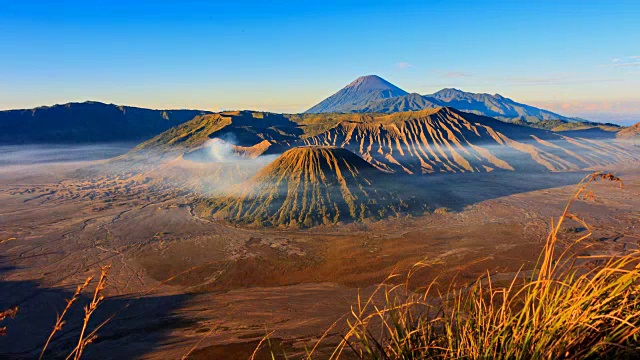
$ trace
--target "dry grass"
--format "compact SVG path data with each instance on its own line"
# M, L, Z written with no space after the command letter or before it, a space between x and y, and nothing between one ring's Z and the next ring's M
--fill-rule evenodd
M84 311L85 315L81 327L78 343L71 353L65 358L77 360L80 359L85 347L97 338L97 331L104 326L112 317L108 318L100 324L92 331L88 334L86 334L89 322L93 314L104 299L102 293L106 286L107 276L111 266L106 266L101 268L101 273L97 284L93 292L92 298L89 304L85 306ZM57 315L56 322L40 354L39 359L43 359L45 353L55 334L61 331L63 327L66 323L65 316L75 302L79 299L83 292L91 283L95 278L90 275L83 284L78 286L71 298L66 300L67 304L61 313Z
M415 265L399 284L399 274L390 275L368 299L359 299L349 315L348 330L329 356L333 359L348 358L373 359L422 359L427 358L456 359L526 359L549 358L581 359L586 358L634 358L640 355L640 298L638 294L640 279L640 251L634 251L616 256L581 257L573 255L573 247L589 237L591 233L576 239L573 245L558 250L558 238L565 220L572 219L588 229L588 225L569 210L576 200L594 198L593 192L588 190L589 184L597 180L622 181L613 174L594 173L581 181L558 220L554 222L531 277L518 272L510 282L498 284L487 274L465 289L451 289L444 294L438 293L432 283L418 290L411 283L412 276L418 271L431 265L423 262ZM77 344L66 359L80 359L86 346L96 339L97 333L113 316L108 318L89 332L88 323L102 301L109 267L102 270L91 300L84 310L85 314ZM40 356L42 358L55 334L65 325L65 315L95 278L90 277L76 290L57 320ZM321 358L316 353L327 335L335 329L336 322L304 357L308 359ZM0 321L15 315L18 308L0 312ZM208 334L189 350L183 358L187 358ZM258 346L271 343L266 336Z
M94 340L97 338L96 331L105 324L104 322L86 336L87 327L91 317L99 305L104 299L102 292L106 285L107 276L110 266L101 269L101 274L93 295L91 302L84 308L85 315L82 326L77 347L69 354L68 359L73 355L74 360L78 360L81 358L84 348Z
M207 332L181 357L181 360L185 360L189 358L189 357L200 345L204 340L210 336L215 332L219 330L219 327L215 326L217 327L213 327Z
M0 322L4 321L7 317L13 319L16 315L18 311L18 307L17 306L3 311L0 311ZM0 327L0 336L2 336L6 335L7 331L7 327L6 326L4 327Z
M118 310L113 313L91 331L89 334L85 335L89 321L91 317L97 308L104 299L102 293L106 286L107 276L111 267L110 265L101 268L101 273L90 303L84 308L85 316L83 321L78 343L71 353L66 358L67 360L72 359L77 360L81 358L85 347L97 338L97 332L109 322L131 305L132 301L139 299L151 293L156 290L161 286L189 273L215 263L215 260L199 266L195 266L168 278L162 281L155 286L140 294L127 302ZM66 300L67 304L61 313L57 315L56 322L39 356L39 360L43 359L46 351L56 333L60 332L66 323L65 316L72 306L80 297L85 290L93 281L95 277L89 276L82 285L79 285L71 298ZM205 339L220 328L214 327L207 333L192 347L188 350L182 358L185 359L189 357ZM17 307L0 313L0 322L4 319L4 315L13 317L17 311ZM7 329L0 328L0 335L4 335L2 331Z
M65 316L71 307L78 299L84 290L90 283L93 279L93 276L89 276L82 285L79 285L71 298L66 300L67 304L61 313L57 315L56 322L43 348L39 357L39 360L41 360L52 339L56 333L62 330L62 328L66 323L65 319L64 321Z
M445 215L449 213L450 211L451 210L445 207L439 207L433 211L434 214L441 215Z
M599 256L581 257L574 254L575 247L590 236L590 232L559 250L558 237L565 220L572 219L589 229L586 223L570 211L572 204L577 200L594 196L588 189L589 184L597 180L615 181L622 186L622 182L613 174L595 173L584 178L578 185L560 217L552 226L532 275L526 276L521 271L510 281L498 284L487 274L465 289L451 289L443 294L436 291L432 283L418 291L410 282L412 274L430 264L420 263L413 267L402 282L394 284L399 275L392 275L367 299L358 299L347 320L348 330L331 354L320 357L316 353L319 343L306 354L305 358L416 359L604 359L637 358L640 354L640 250L614 256ZM333 326L325 333L320 342L333 330Z
M14 237L10 237L12 238L2 239L0 239L0 244L11 241L14 241L18 239Z

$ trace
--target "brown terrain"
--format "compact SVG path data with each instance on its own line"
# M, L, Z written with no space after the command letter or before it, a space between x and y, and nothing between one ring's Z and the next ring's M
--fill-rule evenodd
M622 140L624 141L628 141L636 145L640 145L640 123L636 123L636 124L622 130L617 133L617 138Z
M247 359L265 334L270 332L273 346L295 356L314 344L336 320L339 325L328 334L328 344L339 340L350 307L360 294L365 296L392 272L408 270L414 263L425 259L434 264L416 276L425 283L437 277L438 287L466 286L483 273L497 279L533 267L552 218L559 215L576 182L592 171L614 171L625 181L622 188L600 182L593 187L595 195L579 201L573 210L587 221L593 234L580 254L611 254L637 248L640 240L640 154L629 144L591 140L522 127L447 108L377 116L357 114L334 115L322 124L317 115L297 116L243 112L204 115L159 135L117 159L75 163L3 166L0 170L0 308L20 307L16 318L4 320L8 335L0 337L1 358L37 358L66 300L89 275L99 274L100 266L111 264L104 301L89 324L90 328L113 316L85 351L86 358L115 359L131 358L152 359L180 358L194 348L191 358ZM78 304L49 347L48 356L66 356L75 345L84 313ZM562 233L566 241L588 230L575 221ZM271 358L259 351L258 358Z

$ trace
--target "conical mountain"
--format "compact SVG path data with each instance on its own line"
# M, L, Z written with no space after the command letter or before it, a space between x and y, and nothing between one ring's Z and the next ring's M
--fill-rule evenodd
M374 75L369 75L360 77L339 91L308 110L307 113L351 112L361 108L374 101L408 95L408 93L378 76Z
M238 223L282 227L308 227L316 225L356 221L372 218L376 219L395 214L408 209L408 205L390 193L383 190L379 180L386 175L347 149L321 146L305 146L290 149L280 156L251 179L234 189L229 196L213 199L198 207L206 215Z

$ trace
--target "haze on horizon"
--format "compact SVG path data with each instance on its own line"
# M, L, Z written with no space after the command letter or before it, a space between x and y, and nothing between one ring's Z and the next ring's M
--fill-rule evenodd
M0 109L31 108L37 106L88 100L152 108L249 109L288 112L302 112L362 75L377 74L407 91L428 94L449 86L472 92L499 93L514 100L548 109L567 116L629 124L640 120L640 31L640 4L636 1L576 1L523 3L502 1L473 2L407 1L365 1L297 3L278 1L267 4L258 1L182 2L69 1L54 3L37 0L23 3L0 0Z

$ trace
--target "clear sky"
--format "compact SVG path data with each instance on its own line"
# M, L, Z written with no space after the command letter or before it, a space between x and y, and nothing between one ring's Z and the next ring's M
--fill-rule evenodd
M155 108L252 109L299 113L325 98L360 75L377 74L407 91L427 94L449 86L468 91L494 93L569 115L624 123L640 120L640 1L455 1L263 1L58 1L0 0L0 109L9 109L90 100Z

